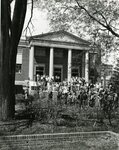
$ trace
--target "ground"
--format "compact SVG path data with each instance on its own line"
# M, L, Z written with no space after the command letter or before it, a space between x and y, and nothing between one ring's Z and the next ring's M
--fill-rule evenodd
M112 114L111 119L112 125L110 125L108 118L104 118L103 114L98 113L98 118L103 118L103 122L100 122L97 118L97 108L87 107L81 108L80 109L78 105L64 105L66 104L60 105L56 105L53 107L41 108L39 101L35 101L31 108L26 111L26 106L24 105L25 103L20 101L16 103L16 115L14 120L3 122L0 123L0 133L3 134L7 135L11 134L32 134L51 133L72 132L93 131L110 131L119 132L119 125L118 127L119 121L119 109L118 109L113 113ZM34 115L29 115L29 114L33 114ZM33 113L28 113L31 112Z
M97 108L93 107L89 107L79 108L78 104L74 105L74 104L70 105L62 104L63 105L56 104L51 107L52 106L45 108L41 108L41 103L40 105L39 101L35 101L27 107L24 102L25 101L21 101L16 103L16 110L15 119L4 122L0 122L0 135L24 135L33 134L56 133L66 133L75 132L106 131L113 131L118 133L119 131L119 126L118 128L119 120L119 109L116 110L112 113L111 118L111 122L112 124L110 125L108 118L104 118L104 116L99 110L98 115L99 120L98 118L97 120ZM43 150L47 149L52 150L85 150L113 150L111 149L117 150L118 146L115 139L111 138L113 137L108 138L104 135L105 136L100 136L96 138L81 139L76 142L75 140L68 142L64 142L58 141L58 142L54 144L50 144L46 145L47 142L43 145L39 148ZM26 146L25 144L26 149L28 149L28 144L27 141L23 140L22 142L27 144ZM33 144L30 149L34 149ZM35 149L38 149L39 149L38 145ZM6 143L3 139L3 141L6 146ZM103 122L99 121L103 119ZM29 141L31 144L32 142L33 141ZM1 146L3 147L3 142ZM18 147L21 149L20 145Z

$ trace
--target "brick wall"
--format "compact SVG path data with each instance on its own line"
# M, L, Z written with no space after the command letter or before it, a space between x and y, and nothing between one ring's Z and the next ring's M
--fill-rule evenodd
M36 150L40 149L45 150L56 150L54 149L61 150L74 150L72 149L78 150L82 150L81 147L82 144L87 145L87 149L84 150L89 150L93 148L96 149L103 149L103 147L107 150L107 148L110 150L112 149L117 150L118 148L118 142L119 136L116 134L112 132L106 131L108 132L103 131L101 132L90 132L72 133L66 133L48 134L44 134L38 135L40 134L34 135L23 135L5 136L0 136L0 149L3 150L30 150ZM79 146L78 148L75 146Z
M23 81L28 79L29 75L28 77L29 67L29 48L25 48L23 52L23 65L22 69Z
M22 64L21 73L16 73L15 80L18 81L23 81L28 79L29 65L29 48L24 48L23 46L22 50L23 48L22 59Z

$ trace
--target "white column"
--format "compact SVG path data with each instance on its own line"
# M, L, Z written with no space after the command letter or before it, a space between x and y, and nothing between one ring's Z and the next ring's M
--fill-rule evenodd
M85 54L85 81L88 82L89 82L89 54L88 50Z
M70 48L68 51L68 72L67 74L68 84L71 80L71 76L72 64L72 50Z
M29 53L29 79L32 80L34 79L34 46L31 46Z
M82 74L81 78L82 77L85 78L85 53L82 53L82 66L81 64L82 68L81 72L82 71L81 75Z
M54 74L54 48L50 48L50 54L49 67L49 77L51 80L51 78Z

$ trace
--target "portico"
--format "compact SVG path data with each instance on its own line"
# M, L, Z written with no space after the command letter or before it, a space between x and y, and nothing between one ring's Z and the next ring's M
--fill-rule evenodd
M29 39L30 43L29 58L29 76L30 80L34 80L36 75L36 73L38 73L41 75L40 72L36 72L37 68L35 69L33 68L39 65L39 70L40 69L43 70L43 66L44 64L44 74L48 75L51 79L54 76L60 76L60 80L62 80L67 79L69 83L70 81L72 76L77 76L84 77L87 82L88 82L89 78L89 45L90 43L71 34L67 32L60 32L62 31L58 32L49 33L31 37ZM41 69L40 66L41 66L42 66Z

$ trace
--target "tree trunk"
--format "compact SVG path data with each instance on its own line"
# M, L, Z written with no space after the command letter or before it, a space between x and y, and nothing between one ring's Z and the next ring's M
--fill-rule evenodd
M23 27L25 16L26 14L27 0L16 0L15 3L14 11L13 15L13 19L11 20L10 8L10 4L9 0L2 0L2 9L1 14L2 12L1 27L1 44L2 46L0 50L0 120L4 120L11 119L14 117L15 109L15 73L16 61L17 49L18 45L21 35Z

